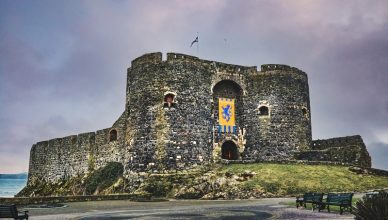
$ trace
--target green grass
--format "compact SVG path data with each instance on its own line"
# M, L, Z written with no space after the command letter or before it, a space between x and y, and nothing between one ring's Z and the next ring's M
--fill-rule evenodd
M93 172L85 181L86 188L85 190L88 195L92 194L97 190L101 191L107 188L115 183L118 179L118 178L122 176L124 168L122 164L117 162L109 162L106 166L99 169Z
M20 194L26 196L34 195L35 196L64 195L103 194L145 192L157 197L164 197L187 199L198 199L204 197L208 199L238 199L292 196L302 195L306 192L319 192L323 193L336 192L364 192L372 190L388 188L388 177L359 174L349 171L348 167L342 166L293 164L275 164L265 163L221 165L221 164L184 171L149 175L140 180L138 185L133 185L132 180L123 178L123 166L118 163L110 163L105 167L98 169L86 177L82 176L73 177L62 182L56 183L42 182L38 181L33 185L25 187Z
M251 178L241 183L241 188L250 189L259 188L278 196L303 194L305 192L321 192L325 193L332 192L362 192L374 189L388 188L388 177L355 174L347 169L349 168L342 166L316 165L308 165L294 164L290 165L286 164L235 164L222 166L218 171L218 175L225 175L225 173L240 175L246 171L255 172L256 174Z

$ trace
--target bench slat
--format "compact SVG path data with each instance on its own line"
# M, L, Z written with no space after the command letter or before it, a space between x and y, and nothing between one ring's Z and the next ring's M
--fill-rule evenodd
M352 207L351 205L353 194L353 193L329 193L326 199L326 201L321 202L319 205L319 211L327 207L327 208L330 213L330 205L333 206L339 206L340 208L340 214L342 214L343 210L343 209L347 209L351 211Z
M0 218L6 218L23 219L28 219L28 214L23 214L19 215L17 209L16 205L0 205Z

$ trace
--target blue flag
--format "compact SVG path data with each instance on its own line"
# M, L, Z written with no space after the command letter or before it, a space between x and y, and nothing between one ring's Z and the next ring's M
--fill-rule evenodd
M198 35L193 42L192 42L190 47L193 47L191 46L195 43L198 43L199 42Z

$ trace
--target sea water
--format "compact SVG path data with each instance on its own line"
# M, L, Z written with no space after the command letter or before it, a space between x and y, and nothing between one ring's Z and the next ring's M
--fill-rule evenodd
M22 188L26 186L27 180L28 179L0 179L0 197L14 197L14 195L18 193Z

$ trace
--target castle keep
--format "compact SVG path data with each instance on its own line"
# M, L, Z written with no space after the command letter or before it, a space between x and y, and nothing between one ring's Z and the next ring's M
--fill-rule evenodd
M280 161L294 160L327 161L350 164L363 167L371 167L371 159L360 136L354 136L324 140L313 141L311 131L311 117L308 80L307 74L296 68L285 65L271 64L262 65L260 70L255 66L249 67L204 60L191 56L174 53L167 53L167 59L163 61L161 53L150 53L133 60L127 74L126 102L124 111L111 128L39 142L33 145L30 153L29 180L36 179L55 181L86 173L92 168L99 168L111 161L123 163L125 174L136 172L157 172L171 169L175 170L188 169L201 165L229 161L243 162Z

